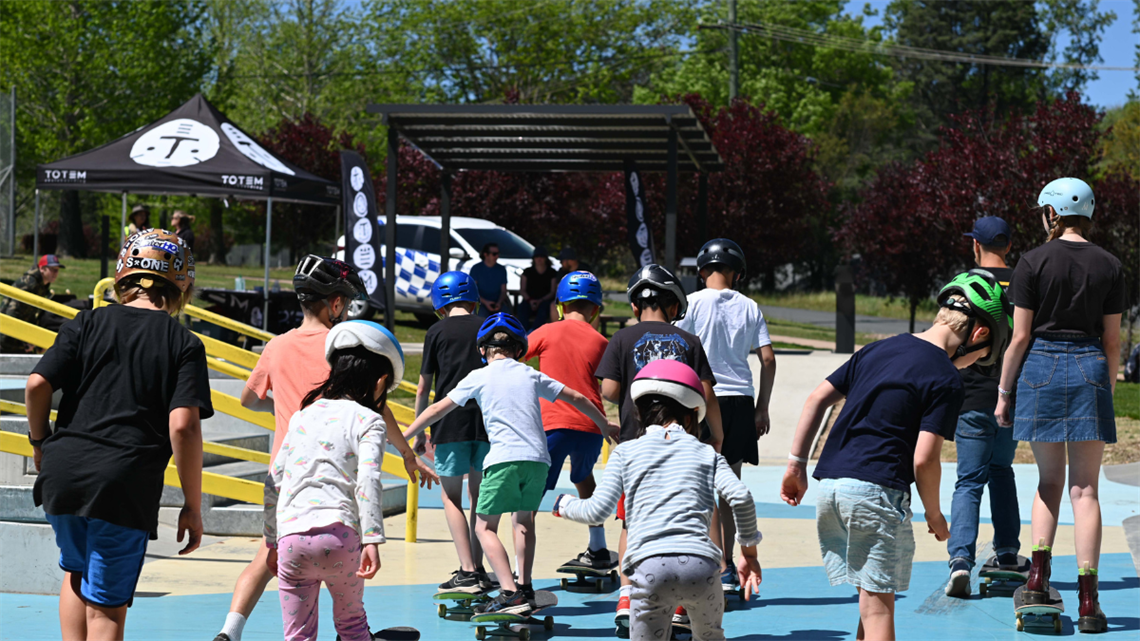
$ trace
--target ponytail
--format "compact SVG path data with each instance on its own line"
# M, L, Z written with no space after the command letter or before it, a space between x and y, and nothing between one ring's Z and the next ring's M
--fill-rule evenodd
M1087 236L1092 226L1092 222L1091 218L1078 215L1058 216L1055 211L1051 206L1046 205L1045 214L1050 223L1049 234L1046 242L1052 241L1058 239L1069 229L1075 229L1082 237L1087 239Z

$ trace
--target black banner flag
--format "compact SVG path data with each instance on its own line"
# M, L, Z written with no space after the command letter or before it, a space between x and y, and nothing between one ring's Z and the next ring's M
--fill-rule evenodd
M383 256L382 252L383 238L383 228L378 219L377 205L372 181L363 158L357 152L341 150L343 207L345 219L345 260L357 269L368 294L368 301L374 309L381 310L385 308L385 289L383 285Z
M625 184L627 219L628 241L636 263L641 267L655 262L655 254L652 235L644 209L644 186L640 179L640 175L633 161L626 161L625 166Z

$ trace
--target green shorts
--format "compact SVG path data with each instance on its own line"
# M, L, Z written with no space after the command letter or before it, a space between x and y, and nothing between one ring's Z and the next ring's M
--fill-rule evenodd
M485 470L480 488L477 510L477 514L494 515L524 511L537 511L540 506L549 469L549 464L533 461L513 461L493 465Z

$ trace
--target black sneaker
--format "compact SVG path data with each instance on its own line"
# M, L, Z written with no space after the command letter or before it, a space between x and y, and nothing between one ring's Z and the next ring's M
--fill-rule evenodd
M517 615L523 617L529 616L533 609L521 589L514 592L504 591L487 603L476 605L474 609L477 614L491 614L496 613Z
M522 592L524 597L527 601L531 609L537 609L537 604L533 584L527 584L523 585L518 585L519 590Z
M477 594L485 591L481 584L479 576L477 572L466 572L461 569L454 572L451 579L439 585L439 592L455 592Z
M611 565L611 554L609 550L604 548L600 550L587 550L579 555L577 558L567 563L568 567L578 566L599 571L604 571L610 569Z
M216 636L213 641L232 641L230 636L223 632L219 632Z
M490 575L489 575L482 566L476 568L476 573L479 580L481 589L485 592L487 591L496 590L500 588L499 582L492 579Z
M996 556L996 563L1001 570L1011 570L1015 571L1019 569L1020 558L1017 553L1004 553Z

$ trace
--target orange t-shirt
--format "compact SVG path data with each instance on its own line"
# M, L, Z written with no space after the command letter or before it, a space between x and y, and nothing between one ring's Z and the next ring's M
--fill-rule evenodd
M540 371L584 395L600 410L604 411L598 381L594 376L609 341L589 324L579 320L565 319L557 322L544 324L528 336L529 350L526 359L540 357ZM570 429L595 433L601 433L595 423L567 402L550 402L540 399L544 430Z
M273 391L276 429L274 436L271 456L275 458L294 413L299 410L302 400L313 389L321 385L329 377L330 367L325 358L325 340L329 330L323 327L317 329L295 329L271 339L265 348L247 383L247 387L262 399L266 398L269 391Z

